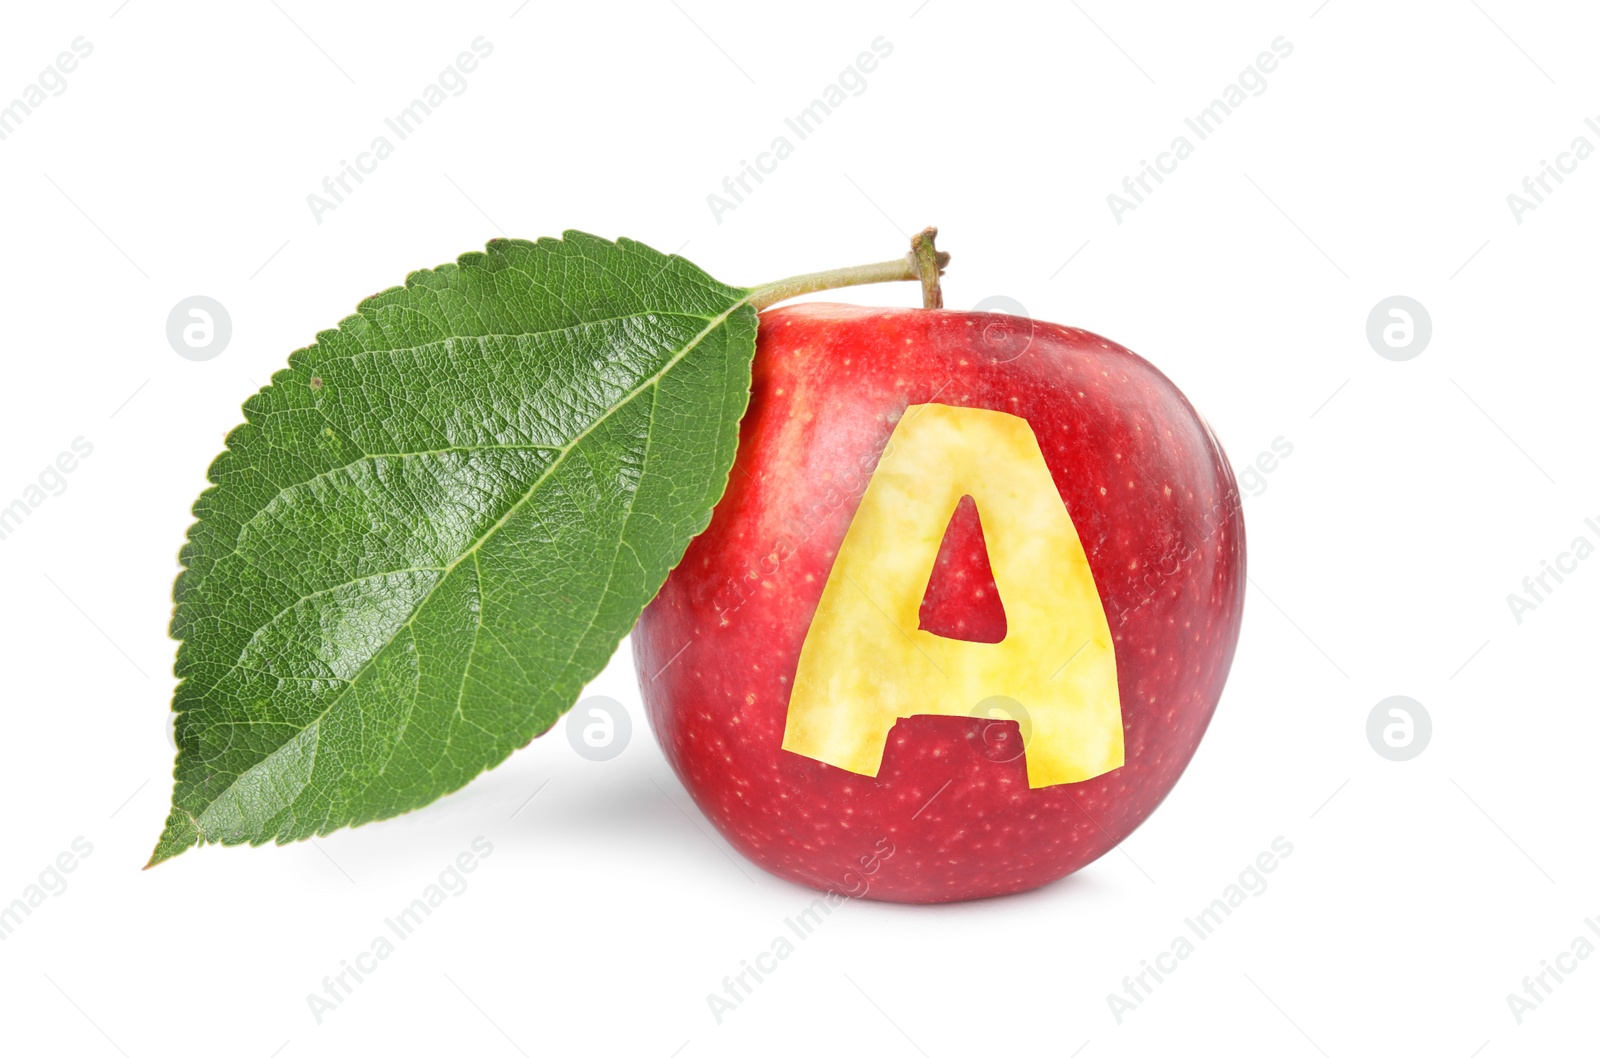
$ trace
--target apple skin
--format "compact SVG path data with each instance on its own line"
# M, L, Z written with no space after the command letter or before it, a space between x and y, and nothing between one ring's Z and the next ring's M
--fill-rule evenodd
M781 878L848 896L924 904L1028 891L1076 871L1115 847L1163 801L1192 757L1218 703L1239 635L1245 580L1244 536L1238 489L1219 443L1175 385L1141 357L1089 332L1007 315L809 303L765 311L761 317L750 404L726 495L634 630L633 647L649 721L671 765L701 810L740 853ZM1125 765L1084 782L1029 789L1016 721L932 716L902 718L890 732L878 776L862 776L781 749L790 688L815 608L876 460L907 405L932 402L1010 412L1028 420L1081 539L1113 634L1126 748ZM996 642L1005 630L977 520L957 512L940 552L923 607L923 629L954 638Z

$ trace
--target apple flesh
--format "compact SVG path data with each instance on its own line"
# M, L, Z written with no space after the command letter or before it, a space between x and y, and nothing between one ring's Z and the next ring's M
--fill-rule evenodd
M1242 617L1245 553L1238 489L1218 441L1181 393L1153 366L1117 344L1080 330L1004 315L808 303L762 313L751 398L727 492L634 631L634 652L649 720L669 762L701 810L740 853L779 877L845 895L908 902L939 902L1027 891L1076 871L1113 848L1150 815L1179 779L1214 713L1234 652ZM922 403L1003 411L1027 420L1079 537L1112 635L1126 763L1085 781L1029 788L1021 728L1014 720L914 714L892 726L876 776L860 774L781 749L797 664L830 572L879 457L906 408ZM996 644L1007 635L1004 601L995 585L978 510L964 499L947 526L920 610L920 628L949 638Z

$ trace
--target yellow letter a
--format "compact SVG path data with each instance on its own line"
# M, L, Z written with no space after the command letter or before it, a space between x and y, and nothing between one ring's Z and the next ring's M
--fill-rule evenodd
M877 775L889 731L898 718L916 715L975 716L996 697L1020 703L1029 787L1080 782L1123 765L1123 732L1112 635L1080 540L1027 421L1003 412L929 404L912 406L897 424L838 552L801 651L782 748L863 775ZM965 495L972 496L979 511L994 577L1006 613L1007 633L1000 643L978 643L944 638L918 628L920 606L948 523Z

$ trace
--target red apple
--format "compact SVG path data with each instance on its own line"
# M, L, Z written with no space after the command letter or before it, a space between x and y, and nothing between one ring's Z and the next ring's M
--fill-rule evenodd
M751 400L727 494L636 627L634 650L649 719L670 763L698 806L742 854L782 878L847 895L908 902L950 901L1030 890L1084 867L1128 836L1168 794L1193 755L1221 694L1240 630L1245 570L1243 523L1235 480L1216 438L1174 384L1138 355L1088 332L1006 315L812 303L766 311L761 318ZM1001 411L1026 422L1087 560L1084 600L1105 617L1107 693L1121 716L1115 766L1080 781L1030 782L1026 715L1039 719L1041 705L1023 700L1024 720L986 719L978 681L970 714L902 715L882 744L881 761L847 768L783 748L797 669L834 566L887 445L909 408ZM1014 549L1053 539L1042 525L999 523L969 498L956 507L928 574L929 544L920 544L927 593L915 613L921 633L999 646L1014 635L1007 614L1025 592L999 590L989 557L1001 533ZM808 684L809 707L848 720L870 700L816 701L830 687L868 687L899 678L897 655L852 655L847 641L833 659L852 658L855 670ZM1050 553L1027 592L1056 591L1043 568L1068 556ZM1049 667L1083 664L1051 656L1025 660ZM874 560L890 568L899 561L892 546Z

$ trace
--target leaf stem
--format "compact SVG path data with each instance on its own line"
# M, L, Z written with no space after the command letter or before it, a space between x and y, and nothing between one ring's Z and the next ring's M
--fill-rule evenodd
M939 307L942 302L938 297L938 276L949 259L948 253L933 251L931 233L934 228L913 238L913 250L900 258L871 264L836 269L800 275L752 287L746 302L760 311L778 302L809 293L852 286L897 281L919 281L923 283L925 307Z

